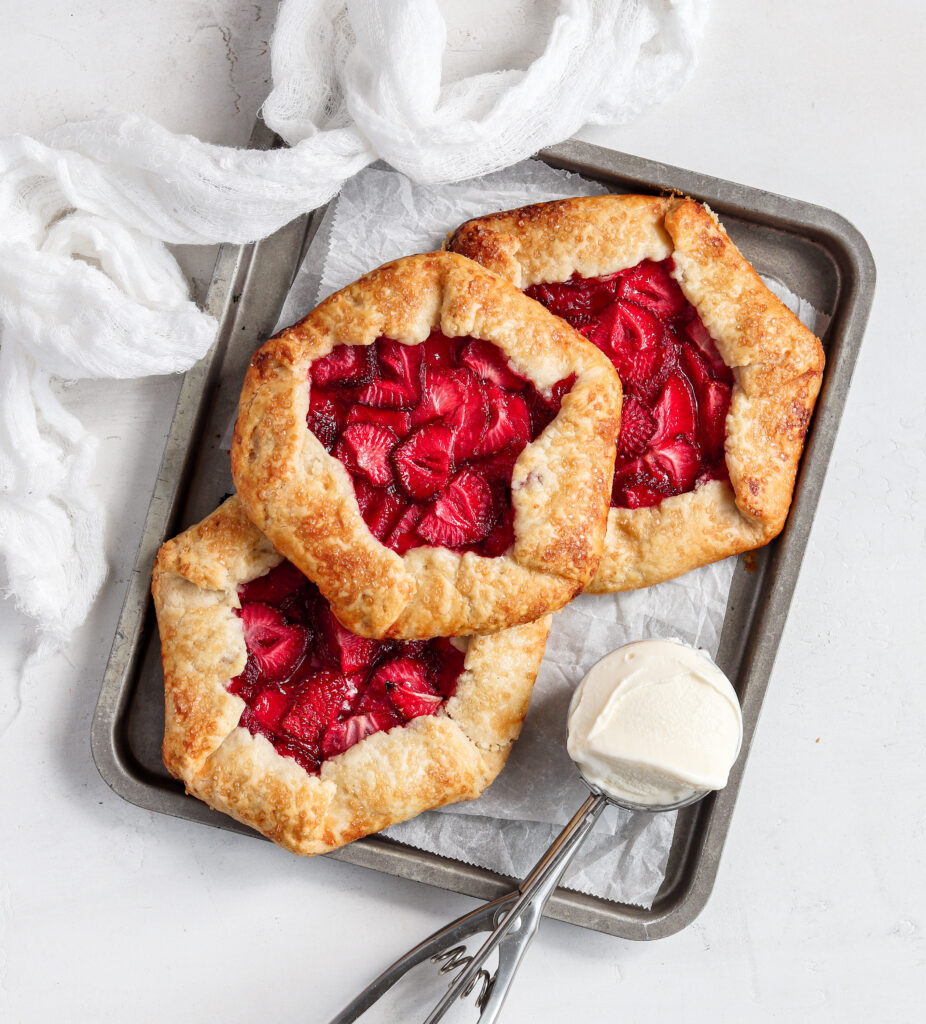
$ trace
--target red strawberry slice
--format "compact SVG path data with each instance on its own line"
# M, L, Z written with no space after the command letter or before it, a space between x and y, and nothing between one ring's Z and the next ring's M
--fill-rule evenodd
M453 368L426 366L421 404L412 412L412 425L416 426L438 419L453 430L453 442L452 453L459 462L472 456L482 439L489 421L489 406L485 387L472 371L464 367Z
M408 684L417 689L422 690L429 689L425 665L417 658L405 655L383 663L375 670L371 678L371 685L374 680L381 681L385 684Z
M618 468L615 472L612 489L612 505L619 507L634 508L656 505L665 497L674 493L672 483L664 467L647 456L643 456Z
M384 541L385 545L400 555L404 555L410 548L421 545L421 540L417 532L417 526L423 514L423 509L417 505L408 505Z
M646 400L652 400L658 393L676 367L677 361L677 347L668 340L670 335L666 334L667 344L663 350L646 349L636 354L631 363L626 375L628 391Z
M280 611L260 602L256 602L243 606L239 613L242 622L246 647L263 676L270 681L281 681L289 677L304 655L308 640L307 630L300 626L287 623Z
M335 617L328 606L324 604L319 616L326 645L331 656L337 663L344 674L350 675L368 666L375 655L379 642L372 639L360 637L347 630Z
M375 379L356 393L356 402L380 409L409 409L416 405L419 399L418 389L405 382L393 381L382 379Z
M380 338L377 343L378 364L385 378L402 384L414 392L416 397L420 396L422 362L425 354L424 346L404 344L389 338Z
M720 457L723 451L726 432L726 418L730 405L732 390L729 384L719 381L712 381L707 384L699 397L698 406L698 436L706 457L712 460Z
M406 437L411 429L411 414L407 411L395 409L375 408L371 406L358 404L351 407L347 415L347 424L351 425L359 423L375 423L387 427L393 431L400 440Z
M371 423L348 425L334 450L334 455L342 461L349 470L363 474L370 483L379 486L386 486L394 480L389 457L398 440L395 434L386 427Z
M674 494L684 493L692 488L701 466L701 454L699 448L688 437L678 436L665 442L658 448L654 448L646 458L651 464L654 459L667 474L672 484Z
M253 735L256 735L265 732L264 728L254 714L252 709L249 704L243 710L237 726L246 729ZM242 695L243 699L248 700L249 697Z
M632 302L616 301L599 319L599 328L589 336L596 345L611 356L616 365L629 377L633 376L640 353L649 352L660 354L666 352L665 328L660 319L651 311Z
M306 626L310 639L316 633L314 628L317 612L317 604L321 599L316 587L307 580L304 585L280 602L279 607L288 620ZM311 647L303 664L303 668L313 658Z
M414 499L429 498L445 487L449 480L453 470L451 451L453 446L453 431L442 422L428 423L415 432L393 452L393 459L399 480L404 490Z
M666 495L643 482L640 482L623 488L620 502L615 503L624 508L635 509L655 506L660 504Z
M387 662L378 667L371 678L369 693L382 694L405 720L424 714L434 713L441 703L442 699L429 684L424 665L415 658L404 656Z
M682 327L682 332L692 344L701 353L713 372L714 376L721 380L732 381L732 372L721 356L712 337L696 312L692 311L694 315L690 321Z
M371 533L379 540L383 540L403 511L405 504L401 498L391 490L374 487L358 477L354 482L354 488L361 514Z
M460 368L466 383L466 397L463 403L447 417L447 422L453 433L453 454L456 461L461 462L474 457L479 452L490 421L490 411L488 389L494 385L484 385L472 371ZM510 394L502 390L502 394Z
M378 540L383 541L390 533L403 513L404 503L399 496L389 491L380 491L377 499L368 509L364 519L370 531Z
M719 480L728 480L729 476L728 469L724 458L720 458L714 462L707 464L701 469L695 482L695 488L699 487L708 482Z
M254 701L250 706L254 716L260 724L270 731L275 731L288 706L289 698L279 690L264 690Z
M582 334L601 351L607 354L617 368L617 353L623 352L624 344L624 326L618 314L618 307L617 303L612 303L602 312L600 316L583 324Z
M481 404L482 385L474 373L466 367L455 367L426 365L424 373L424 383L421 402L412 415L413 426L436 419L447 421L455 425L461 424L465 416L461 410L476 398L477 404Z
M329 670L323 670L313 674L301 685L290 710L281 723L282 730L305 742L316 743L324 730L341 715L347 713L356 694L356 686L352 681Z
M507 552L515 541L514 520L514 510L507 492L497 504L501 507L501 513L497 521L483 541L478 546L478 553L486 557L497 557Z
M413 640L409 641L394 642L404 655L412 657L420 657L436 642L432 640Z
M679 366L692 383L696 396L700 397L706 388L715 378L713 371L699 348L686 337L679 348Z
M328 727L321 740L321 752L325 758L330 758L342 753L365 738L379 731L388 729L398 724L395 718L380 712L372 712L367 714L351 716L341 722L337 722Z
M584 279L575 273L567 282L555 283L546 283L529 286L526 290L526 294L542 304L553 313L565 319L574 326L573 321L598 316L613 301L620 279L620 272L606 277Z
M650 443L652 447L659 448L665 441L680 435L694 437L697 420L697 408L691 385L685 377L680 374L673 374L664 385L653 410L656 427Z
M464 345L460 354L460 361L474 372L476 376L499 387L515 391L521 390L527 382L525 378L511 368L503 352L494 343L474 338Z
M457 366L460 349L465 340L464 338L449 338L438 329L434 329L423 344L423 359L426 365L434 367L441 366Z
M291 563L285 560L264 575L256 578L238 588L239 599L243 602L261 602L279 607L294 591L307 584L307 578Z
M589 334L589 339L610 357L626 390L645 399L657 393L673 370L677 359L676 345L655 313L631 302L616 301L602 316L596 329Z
M512 447L494 453L480 460L473 467L487 481L494 484L510 485L514 466L522 449Z
M326 449L330 451L344 425L343 406L330 392L322 388L313 386L310 390L309 412L307 416L307 426L319 440Z
M427 679L424 667L417 658L405 655L384 663L375 669L369 679L368 684L355 707L355 713L377 712L396 717L396 710L390 696L390 688L396 684L411 680L414 685L419 684L427 687Z
M656 421L649 409L633 396L628 396L624 401L621 414L620 427L616 445L618 460L633 459L645 451L656 429Z
M353 709L355 714L362 714L375 713L398 719L393 705L386 690L385 680L371 680Z
M284 736L282 737L274 737L273 742L274 749L282 756L293 758L308 774L317 774L320 769L322 759L318 745Z
M585 337L589 338L591 334L599 323L600 316L572 316L567 319L571 326Z
M362 478L354 478L353 482L355 495L361 515L365 516L367 511L378 498L380 493L384 493L381 488L374 487Z
M398 725L398 717L386 691L384 681L375 685L371 684L365 688L353 709L355 715L375 713L394 718Z
M239 696L249 704L263 688L260 671L253 655L249 654L244 669L241 674L231 680L227 685L228 692Z
M530 414L525 401L518 395L512 394L491 383L486 385L489 403L490 415L489 422L482 439L477 445L473 454L478 457L512 446L519 451L529 442L531 434Z
M548 397L531 388L527 393L527 403L530 415L531 431L531 437L536 438L559 413L563 397L571 390L576 378L574 374L555 383Z
M419 683L411 681L388 684L387 690L396 709L405 721L425 715L433 714L440 708L443 699L441 695L431 690L426 682Z
M480 541L489 533L495 519L491 489L483 478L471 470L465 470L455 476L441 496L429 506L418 526L418 533L433 546L455 547Z
M434 420L446 420L466 399L466 384L460 369L443 366L426 365L424 373L424 380L421 403L412 413L412 425L415 427Z
M674 265L671 259L657 263L646 259L634 267L621 273L617 293L620 298L632 301L653 310L661 318L670 319L678 315L687 307L688 303L677 282L671 275Z
M313 384L321 386L332 385L341 387L354 386L366 383L373 376L373 363L370 349L366 346L338 345L327 355L313 362L310 372Z
M464 670L466 651L460 649L452 639L446 638L437 638L429 642L430 650L435 666L438 692L442 694L444 698L449 698L455 693L460 675Z

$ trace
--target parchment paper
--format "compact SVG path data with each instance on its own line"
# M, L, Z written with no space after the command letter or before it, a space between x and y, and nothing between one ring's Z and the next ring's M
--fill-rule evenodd
M526 874L588 794L565 750L565 717L574 687L597 660L621 644L646 637L677 637L716 655L735 561L731 558L646 590L611 596L584 595L556 615L525 726L503 773L480 799L424 814L385 833L403 843L518 878ZM283 308L278 329L296 322L324 297L382 263L401 256L440 248L449 232L469 218L537 202L607 192L603 186L536 161L527 161L483 178L439 187L420 186L385 166L370 166L348 182L326 215L312 252L323 256L306 259ZM675 825L676 813L651 815L608 808L563 879L566 887L619 902L650 907L662 882ZM775 282L765 282L819 335L829 320Z

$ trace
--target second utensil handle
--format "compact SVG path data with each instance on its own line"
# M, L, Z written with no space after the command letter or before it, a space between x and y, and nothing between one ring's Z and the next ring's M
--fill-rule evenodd
M479 1023L490 1024L496 1017L519 964L535 934L545 906L563 873L608 802L606 797L592 792L524 880L519 889L520 895L486 941L425 1020L424 1024L436 1024L470 983L494 949L506 938L511 943L511 953L504 964L500 958L499 968L494 981L492 994ZM518 934L512 939L509 934L516 925Z

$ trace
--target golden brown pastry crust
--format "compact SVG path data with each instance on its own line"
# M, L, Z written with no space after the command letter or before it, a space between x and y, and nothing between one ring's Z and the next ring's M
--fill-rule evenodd
M161 637L165 685L165 735L162 754L169 771L185 783L187 791L300 855L320 854L428 809L478 796L499 773L521 728L549 629L549 617L493 635L470 639L457 690L437 715L419 717L405 726L372 735L324 763L319 775L310 775L290 758L279 755L267 739L237 726L245 702L225 689L230 679L242 672L247 658L241 623L236 614L238 585L263 574L282 560L266 538L248 520L238 500L233 496L202 522L164 544L155 563L152 586Z
M763 545L779 534L787 516L804 439L822 377L824 358L821 342L771 293L732 242L710 209L692 200L675 197L624 196L611 195L558 201L493 215L465 223L451 236L450 247L525 288L535 283L565 281L575 272L585 277L605 276L647 259L659 261L672 256L679 286L698 312L734 376L734 388L726 424L726 460L731 483L714 482L646 509L610 509L604 552L596 575L587 589L593 592L612 592L650 585L719 559Z
M490 632L535 619L565 605L595 574L604 541L621 397L619 382L610 362L574 330L495 275L456 254L432 253L402 259L381 267L329 298L302 321L266 342L253 357L242 392L232 451L232 470L241 501L253 521L289 559L314 580L342 623L359 635L405 639ZM422 343L436 326L450 337L469 335L494 342L540 391L575 373L577 378L556 419L520 454L512 478L515 542L510 551L496 559L427 547L413 548L402 558L373 537L361 517L349 473L306 428L311 363L339 344L369 345L382 335L407 344Z

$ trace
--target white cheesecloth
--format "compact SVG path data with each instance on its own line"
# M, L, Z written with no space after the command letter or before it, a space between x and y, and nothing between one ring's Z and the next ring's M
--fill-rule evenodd
M347 178L381 158L419 183L441 184L495 171L572 135L585 124L622 124L679 89L692 70L707 0L561 0L545 48L529 66L441 82L446 30L435 0L285 0L279 11L272 44L273 87L262 116L291 147L265 152L220 147L171 133L151 120L133 115L110 115L62 126L42 141L18 135L0 139L0 586L37 625L37 657L57 650L84 619L105 577L103 511L88 489L97 440L57 400L50 379L125 378L184 371L208 351L217 325L190 301L186 282L165 243L210 243L255 241L334 196Z

